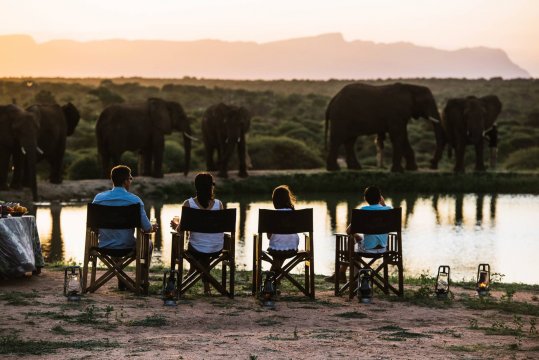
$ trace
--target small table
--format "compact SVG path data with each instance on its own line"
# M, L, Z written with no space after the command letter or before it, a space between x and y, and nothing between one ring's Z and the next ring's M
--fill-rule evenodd
M36 222L34 216L24 216L20 217L0 218L0 278L6 278L20 276L37 271L44 266L44 260L42 255L41 248Z

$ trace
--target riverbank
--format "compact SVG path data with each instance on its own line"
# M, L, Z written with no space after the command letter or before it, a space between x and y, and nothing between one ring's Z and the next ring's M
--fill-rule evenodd
M236 172L230 172L230 179L216 178L219 194L252 193L266 194L277 185L288 184L299 193L356 192L362 192L365 187L375 183L387 192L446 193L492 193L539 194L539 178L536 172L494 172L457 174L424 170L415 172L397 173L373 170L328 172L324 170L260 170L251 172L248 178L238 178ZM175 173L167 174L161 179L146 177L136 177L131 190L144 198L169 199L181 199L192 193L195 173L186 175ZM110 180L102 179L90 180L66 180L60 185L52 184L41 180L38 185L39 201L84 201L93 198L96 193L110 188ZM18 201L27 202L31 201L31 192L26 188L24 191L0 191L0 199L6 201Z
M539 338L537 334L537 319L539 315L539 289L535 286L506 285L498 288L496 283L489 299L480 299L468 284L452 287L453 297L445 301L436 300L432 295L432 279L407 279L405 298L386 297L376 293L372 304L365 305L346 298L333 296L332 285L316 277L317 300L309 300L283 283L283 290L275 310L264 309L250 295L250 272L237 271L236 296L233 300L219 296L201 296L201 287L196 287L174 308L164 306L159 294L162 273L156 270L151 274L151 296L139 297L115 289L116 281L111 281L95 293L85 295L80 303L68 303L63 296L63 273L60 268L46 267L40 276L0 283L0 354L7 359L31 358L38 356L54 359L97 357L105 359L132 357L171 359L212 359L216 358L267 359L389 358L394 359L510 358L521 359L539 357Z

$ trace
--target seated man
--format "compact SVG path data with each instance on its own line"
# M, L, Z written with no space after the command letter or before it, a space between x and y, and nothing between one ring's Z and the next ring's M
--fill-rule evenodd
M96 204L108 206L126 206L136 204L140 204L141 229L146 232L152 232L157 229L157 225L152 225L147 217L142 200L137 196L129 192L130 185L133 179L130 168L124 165L118 165L111 170L111 179L113 183L112 190L105 191L96 195L93 201ZM135 229L99 229L99 247L102 248L118 250L119 257L126 254L136 247ZM119 281L118 286L120 290L125 290L125 285ZM150 244L150 252L153 250Z
M388 234L369 234L365 235L359 234L353 234L355 241L354 251L357 253L371 253L375 254L379 253L383 253L387 250ZM379 188L375 186L368 186L364 192L364 198L368 205L361 207L360 210L388 210L393 208L386 205L383 197ZM347 265L341 265L339 269L339 276L342 282L346 282L346 277ZM325 279L328 282L334 283L335 279L335 273L333 275ZM349 225L346 230L347 234L351 235L351 225Z

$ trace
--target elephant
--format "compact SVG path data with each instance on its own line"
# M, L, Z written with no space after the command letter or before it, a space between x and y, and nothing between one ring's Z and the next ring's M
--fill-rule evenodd
M140 154L139 169L139 174L160 178L164 177L162 168L164 148L164 134L170 134L174 129L183 133L183 137L185 156L185 162L184 175L188 174L190 164L192 135L189 120L182 107L178 102L168 101L158 98L149 98L145 102L133 104L118 104L110 105L102 111L96 123L96 132L98 151L101 162L104 178L108 178L111 168L111 159L113 165L119 165L120 157L124 151L133 151L138 150Z
M330 127L329 148L327 159L327 169L331 171L339 170L337 159L340 146L344 143L346 154L346 161L349 169L362 169L356 157L354 149L355 141L359 135L376 134L382 148L383 134L388 133L393 147L392 166L390 171L399 172L404 170L401 164L402 156L406 161L406 170L417 170L414 152L409 142L407 132L407 123L410 118L425 118L432 121L434 129L436 144L435 152L430 167L436 169L442 153L444 134L440 124L440 116L433 96L429 88L422 86L398 83L388 85L376 86L359 83L354 83L345 86L332 98L326 110L325 137L326 145L328 136L328 122Z
M447 142L450 147L455 149L455 161L454 172L461 173L465 171L464 161L465 149L466 145L474 145L476 156L475 171L485 171L485 167L483 159L484 138L487 137L490 141L490 146L495 148L497 143L497 132L495 122L502 109L502 104L498 97L494 95L490 95L479 98L472 96L464 98L453 98L448 101L442 113L442 126L446 135Z
M218 169L218 177L228 177L228 162L237 142L237 147L239 162L239 177L248 177L246 166L246 135L250 126L250 114L246 108L233 105L227 105L223 103L210 106L205 112L202 121L202 131L206 157L207 171L214 171ZM217 150L218 166L215 165L213 155L215 150Z
M27 111L36 114L40 120L40 126L38 134L38 144L39 150L38 161L45 158L50 165L50 172L49 181L54 184L61 184L63 179L63 162L66 146L66 137L73 134L80 119L80 114L76 107L70 102L62 106L55 104L38 104L28 107ZM25 175L24 183L28 181ZM17 167L18 163L13 165Z
M21 187L21 183L16 181L21 180L23 170L27 174L32 192L33 199L37 201L37 189L36 170L37 154L39 150L38 145L38 136L40 124L39 114L27 111L14 104L0 106L0 189L7 189L7 179L11 160L13 164L20 164L20 166L14 167L14 173L12 177L11 188L17 189Z

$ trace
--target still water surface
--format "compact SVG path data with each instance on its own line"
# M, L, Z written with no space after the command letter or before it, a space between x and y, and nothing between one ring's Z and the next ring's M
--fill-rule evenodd
M503 281L539 284L539 266L536 260L539 253L539 236L537 230L539 223L539 195L492 195L472 194L443 196L403 194L386 198L386 202L394 207L401 206L403 210L403 250L405 275L418 275L425 271L434 276L439 265L450 265L453 279L475 279L478 263L489 263L493 272L505 274ZM81 203L39 205L36 212L36 218L44 255L47 261L73 260L82 264L84 252L86 205ZM364 205L356 194L336 194L300 195L296 208L314 208L314 228L315 273L330 275L334 269L335 238L331 234L345 231L351 209ZM238 198L220 197L228 208L238 208L236 255L238 269L252 269L252 238L257 229L258 209L273 207L269 197L254 196ZM180 203L167 203L147 201L145 205L150 218L156 218L161 227L154 239L154 263L170 264L171 238L169 225L171 217L182 214Z

